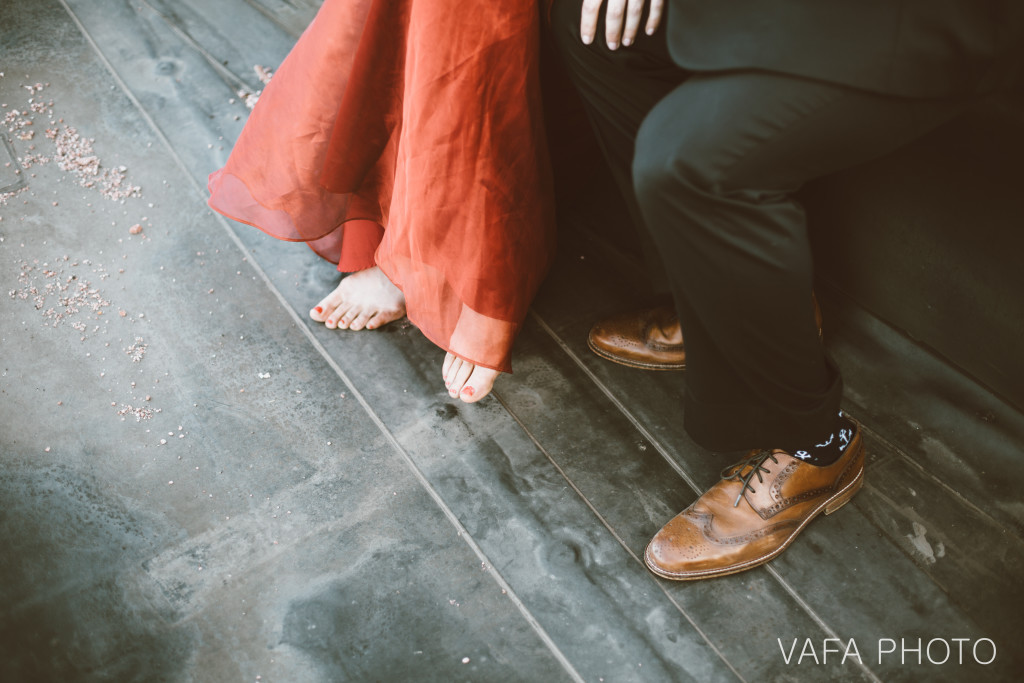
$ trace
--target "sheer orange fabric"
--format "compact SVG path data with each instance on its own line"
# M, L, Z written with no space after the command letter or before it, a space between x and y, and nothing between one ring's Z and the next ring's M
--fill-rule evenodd
M554 222L539 89L539 8L532 0L327 0L263 92L224 168L210 175L211 207L231 218L255 226L280 239L306 242L316 253L350 271L370 267L375 262L405 294L409 319L434 343L477 365L508 372L510 347L554 254Z

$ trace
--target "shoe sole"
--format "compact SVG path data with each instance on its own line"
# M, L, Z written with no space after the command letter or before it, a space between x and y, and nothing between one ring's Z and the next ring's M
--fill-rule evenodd
M588 338L588 347L597 355L602 358L630 368L646 370L661 371L678 371L685 370L685 363L645 363L641 361L633 361L624 359L608 352L596 346L591 339Z
M793 541L806 526L823 512L827 515L834 513L848 503L863 485L864 475L864 469L863 464L856 477L845 487L825 501L807 517L779 547L764 556L733 566L717 569L685 573L675 573L666 571L657 567L653 562L650 556L650 544L645 551L644 560L649 570L662 578L679 581L692 580L717 577L738 573L764 564L781 554Z

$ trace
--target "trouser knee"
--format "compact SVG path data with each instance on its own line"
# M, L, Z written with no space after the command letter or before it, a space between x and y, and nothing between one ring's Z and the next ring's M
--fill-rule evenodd
M660 248L702 245L716 249L725 248L733 254L742 252L762 261L776 263L804 257L807 249L803 209L792 199L788 187L774 187L767 164L746 164L737 150L743 135L724 124L714 130L706 123L713 119L671 101L673 93L655 107L639 128L632 167L634 192L646 225Z
M713 194L725 179L716 160L719 155L713 147L703 143L687 125L686 116L670 116L659 107L655 108L642 123L637 136L632 166L632 174L635 193L641 206L662 202L668 197L681 199L684 195L699 194Z

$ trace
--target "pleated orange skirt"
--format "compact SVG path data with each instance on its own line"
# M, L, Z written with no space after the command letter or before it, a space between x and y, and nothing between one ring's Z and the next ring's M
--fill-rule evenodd
M327 0L261 95L224 168L210 175L211 208L283 240L306 242L316 253L350 271L377 265L405 294L409 319L435 344L477 365L509 372L511 345L554 255L553 201L542 118L538 71L540 12L536 0Z

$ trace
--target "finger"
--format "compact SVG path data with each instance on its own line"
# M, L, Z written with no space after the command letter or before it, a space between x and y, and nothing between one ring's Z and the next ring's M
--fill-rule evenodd
M625 24L622 35L622 46L631 46L635 40L642 18L645 2L644 0L629 0L625 18Z
M626 4L627 0L608 0L605 12L605 37L609 49L614 50L618 48L621 40Z
M651 0L648 18L645 28L645 32L649 35L653 35L659 26L663 15L664 4L664 0Z
M603 0L584 0L581 12L581 19L580 32L583 43L588 45L592 43L596 32L600 10Z

